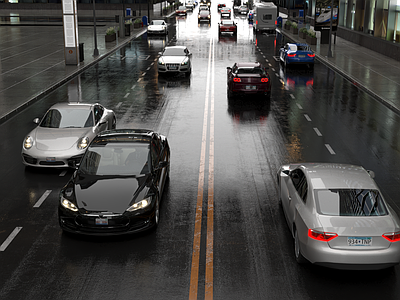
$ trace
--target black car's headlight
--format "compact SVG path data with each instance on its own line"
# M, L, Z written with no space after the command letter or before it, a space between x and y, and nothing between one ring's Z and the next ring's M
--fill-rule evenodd
M89 143L89 139L88 137L84 137L80 139L77 144L77 148L80 150L86 149L88 147Z
M27 150L31 148L33 145L33 138L31 136L27 136L24 141L23 147Z
M130 212L145 208L151 204L151 197L148 197L136 203L135 203L126 210Z
M78 209L75 204L70 201L62 196L60 196L60 202L63 207L67 209L75 212L79 210Z

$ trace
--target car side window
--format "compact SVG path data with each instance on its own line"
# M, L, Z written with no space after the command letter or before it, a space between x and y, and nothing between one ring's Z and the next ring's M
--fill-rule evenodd
M154 136L151 142L151 155L153 168L156 167L157 167L160 154L160 150L161 151L159 142Z
M98 105L97 104L94 108L94 112L95 122L97 125L101 119L103 115L104 111L103 107L102 107Z
M303 201L304 202L306 202L308 189L308 185L306 177L303 172L299 169L295 169L291 174L291 179L296 190L298 194Z

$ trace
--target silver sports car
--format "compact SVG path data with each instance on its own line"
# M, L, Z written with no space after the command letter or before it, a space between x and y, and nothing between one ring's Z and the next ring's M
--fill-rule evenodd
M294 239L294 244L296 260L300 263L308 262L333 268L362 270L367 269L382 269L398 264L400 260L400 221L393 209L387 204L373 179L374 173L359 166L329 163L306 163L285 165L281 166L278 172L279 196L287 223Z
M148 27L147 32L148 36L150 34L162 34L166 35L168 33L167 29L167 25L165 21L163 20L152 20Z
M172 46L168 47L165 47L164 51L160 54L158 61L158 74L169 73L183 73L188 77L191 73L191 54L188 49L184 46Z
M66 167L78 164L84 153L86 148L95 136L102 131L116 128L116 118L114 112L105 108L99 104L67 103L60 103L52 106L40 121L38 117L33 121L39 125L25 137L22 147L22 161L26 166L43 167Z

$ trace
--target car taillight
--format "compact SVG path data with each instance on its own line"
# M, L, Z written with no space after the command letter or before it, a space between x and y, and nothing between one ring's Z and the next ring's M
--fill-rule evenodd
M313 239L327 242L339 236L337 235L339 234L328 232L323 232L311 229L309 229L308 232L308 236Z
M390 233L386 233L381 236L386 239L390 242L395 242L400 241L400 232L394 232Z
M233 78L233 81L236 82L241 82L241 79L239 78L235 78L237 77Z
M275 25L277 25L277 20L275 20Z
M270 80L267 78L261 78L261 82L267 82Z
M258 25L258 20L256 20L256 25Z
M315 57L315 56L314 52L313 54L308 54L309 57Z
M287 54L288 57L295 57L297 55L295 54Z

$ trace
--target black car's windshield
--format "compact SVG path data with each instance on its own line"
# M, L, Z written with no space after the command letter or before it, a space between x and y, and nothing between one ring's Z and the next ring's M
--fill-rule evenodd
M91 110L87 109L73 109L69 108L67 109L52 109L47 112L40 124L40 127L53 128L72 128L93 127L94 123L93 114Z
M185 56L186 54L183 48L165 48L163 55L166 56Z
M138 175L150 173L150 165L151 161L150 156L150 145L146 143L108 143L106 144L101 144L90 147L86 152L80 164L79 171L81 174L92 175Z
M315 195L317 205L317 209L320 214L334 216L374 216L387 215L387 210L378 190L356 189L329 189L327 190L316 190Z

